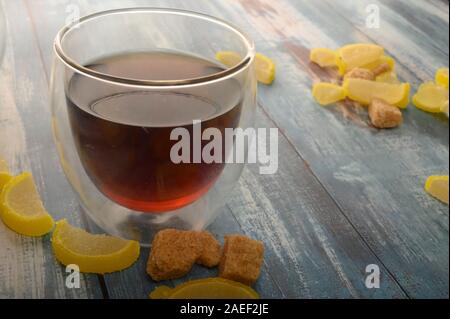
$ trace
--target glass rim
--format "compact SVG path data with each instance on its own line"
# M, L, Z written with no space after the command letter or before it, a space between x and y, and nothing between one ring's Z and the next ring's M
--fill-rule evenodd
M76 72L98 80L124 86L143 87L183 87L210 84L230 78L235 76L251 64L255 58L256 51L254 43L248 35L239 28L224 20L206 14L185 10L166 8L142 7L136 7L132 8L126 8L101 11L81 17L80 19L65 26L57 33L54 43L54 48L56 55L64 64ZM135 79L110 75L106 73L98 72L84 66L73 59L66 53L62 46L63 41L66 34L83 23L95 19L114 14L131 13L136 13L139 12L162 13L193 17L204 20L220 25L232 31L239 36L245 45L247 51L245 57L236 65L219 72L206 76L187 79L175 80L155 80Z

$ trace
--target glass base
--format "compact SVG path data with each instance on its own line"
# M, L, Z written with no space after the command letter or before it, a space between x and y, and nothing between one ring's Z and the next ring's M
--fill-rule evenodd
M80 205L84 213L99 227L108 234L115 236L140 242L142 247L149 247L155 234L162 229L173 228L185 230L203 230L211 224L224 209L225 202L227 198L223 194L231 194L234 185L234 181L241 175L244 165L242 164L233 164L225 167L224 171L213 187L203 196L196 201L188 205L173 211L162 213L146 213L131 210L116 203L105 196L91 184L84 184L86 187L80 187L80 184L71 180L70 175L66 173L76 191L80 196Z

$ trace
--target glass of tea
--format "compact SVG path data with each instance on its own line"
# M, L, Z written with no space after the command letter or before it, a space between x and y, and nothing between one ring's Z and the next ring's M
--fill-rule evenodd
M246 140L237 147L237 133L250 132L254 125L257 85L253 67L255 54L254 45L247 35L229 23L203 14L169 9L133 8L102 12L85 17L63 28L57 35L54 46L55 54L51 83L53 132L62 168L78 196L83 209L95 223L111 234L137 240L144 244L149 243L154 233L162 228L202 229L209 225L223 209L227 197L234 189L243 169L252 134L243 134ZM234 59L223 64L216 59L217 53L227 51Z

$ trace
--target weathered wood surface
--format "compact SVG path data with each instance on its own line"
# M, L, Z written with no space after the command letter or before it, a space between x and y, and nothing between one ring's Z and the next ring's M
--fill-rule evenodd
M9 26L6 55L0 75L0 152L12 162L15 171L32 168L48 209L58 218L67 217L72 222L96 230L90 223L83 222L73 194L63 177L50 136L47 87L52 60L52 42L57 30L65 23L68 5L77 5L82 14L118 7L153 6L181 8L204 12L230 20L245 29L255 40L259 50L275 59L279 76L273 87L260 87L258 126L280 127L280 170L275 176L260 176L254 167L247 168L223 215L210 229L220 237L229 232L244 233L264 241L267 251L263 274L256 288L264 297L332 298L357 297L367 298L448 297L448 209L423 193L422 186L426 176L433 174L448 174L448 122L423 113L412 108L406 112L403 128L391 131L378 131L368 126L366 118L357 110L338 106L327 109L318 107L310 98L310 83L326 75L308 62L308 49L316 46L336 48L349 42L374 41L384 46L399 62L398 71L403 80L412 82L414 88L423 80L431 78L437 68L448 64L448 3L437 1L381 1L235 0L160 1L143 0L79 1L49 0L3 0ZM48 238L32 240L15 235L0 225L0 297L85 297L144 298L155 285L144 273L148 251L144 250L139 262L129 270L103 277L83 276L83 288L73 291L64 288L64 269L55 263L50 251ZM369 264L379 264L382 274L382 289L370 290L364 287L365 267ZM368 3L380 5L381 29L366 29L364 22ZM212 276L216 273L197 266L189 278Z
M31 26L27 12L21 1L3 1L6 15L15 19L8 19L8 33L6 37L6 53L0 71L0 153L9 163L14 174L28 169L33 172L38 188L46 207L56 219L66 218L76 225L81 225L74 196L67 196L71 191L69 185L61 171L51 136L48 90L46 78L43 66L39 61L39 49L34 37L34 32ZM36 239L20 236L12 232L0 222L0 298L102 298L98 277L82 276L80 289L65 289L65 270L56 262L51 251L49 236Z

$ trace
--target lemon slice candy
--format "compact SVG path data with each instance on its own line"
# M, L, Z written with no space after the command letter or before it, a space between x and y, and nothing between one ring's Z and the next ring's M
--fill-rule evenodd
M427 179L425 186L425 190L432 196L447 204L448 206L449 202L449 176L432 176Z
M372 70L372 71L376 69L380 66L384 64L387 64L389 67L391 71L395 70L395 66L396 62L395 62L394 58L384 55L375 61L370 63L363 66L361 67L367 69Z
M31 173L27 172L19 176L13 177L9 181L4 187L0 197L0 217L7 226L14 231L20 234L28 236L41 236L46 234L51 231L54 225L53 218L47 213L39 196Z
M217 60L226 66L231 68L232 67L236 66L242 59L241 55L239 53L231 51L221 51L216 53L216 60Z
M8 166L5 160L1 158L0 159L0 193L1 193L4 186L9 182L12 177L9 172Z
M436 80L435 78L436 83L448 89L449 87L449 69L447 68L442 68L438 70L436 74Z
M318 83L313 86L313 96L318 103L322 105L327 105L335 103L342 100L346 98L346 93L345 89L340 86L330 83Z
M257 53L255 57L255 70L258 81L264 84L270 85L274 81L276 72L276 68L274 62L269 58L263 54ZM221 51L216 54L216 59L223 64L228 67L233 67L240 63L242 59L241 55L236 52L230 51Z
M330 49L324 48L316 48L311 50L310 55L310 60L315 63L319 65L321 67L331 67L336 66L337 55L336 52Z
M276 69L274 62L269 58L259 53L256 54L255 64L257 79L260 82L264 84L268 85L272 84L275 79Z
M376 77L376 81L379 82L395 84L399 84L401 83L397 76L398 75L394 72L392 71L390 72L386 72Z
M57 224L52 237L52 247L57 260L65 265L74 264L79 266L81 272L102 274L116 272L128 268L139 258L140 250L139 242L126 240L116 237L105 235L96 235L88 233L82 229L71 226L66 220L60 220Z
M240 283L221 278L209 278L197 280L189 281L174 288L173 289L166 286L161 286L155 289L149 296L152 299L259 299L259 294L250 287Z
M384 50L383 47L373 44L350 44L339 49L338 52L337 65L338 65L340 74L343 75L348 71L358 67L362 67L378 61L384 54Z
M344 86L349 98L364 105L369 105L373 99L381 99L390 104L401 108L405 108L409 105L410 83L395 84L371 81L360 79L353 79L351 78L344 81Z
M416 107L424 111L434 113L441 113L445 106L446 102L448 102L449 98L448 90L445 88L432 82L428 82L421 85L418 90L416 94L413 98L413 102Z

